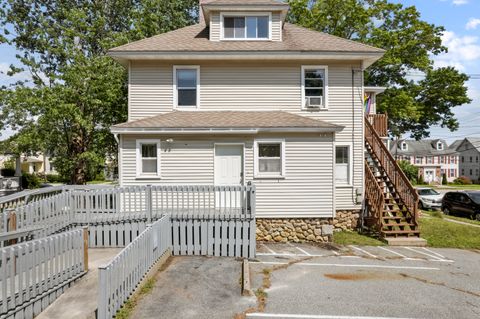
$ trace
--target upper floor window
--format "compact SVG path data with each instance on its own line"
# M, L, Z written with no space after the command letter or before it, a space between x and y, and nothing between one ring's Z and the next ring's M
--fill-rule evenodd
M401 150L405 151L408 150L408 146L406 142L402 142L401 145Z
M415 163L418 164L422 164L423 162L423 157L416 157L415 159Z
M250 39L269 40L270 36L269 27L269 23L270 17L267 15L252 16L224 16L223 21L223 39Z
M442 142L438 142L437 145L437 150L443 150L444 148L444 146Z
M302 109L327 109L327 94L328 70L326 66L302 66Z
M433 157L429 156L426 158L427 165L428 164L433 164Z
M174 89L175 107L180 109L185 108L199 108L199 94L200 70L198 66L174 66Z

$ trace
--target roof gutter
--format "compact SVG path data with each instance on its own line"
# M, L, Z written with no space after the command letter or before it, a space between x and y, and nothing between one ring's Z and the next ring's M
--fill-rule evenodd
M342 131L344 127L340 126L334 127L300 127L256 128L166 128L162 129L158 128L127 128L111 127L111 133L114 134L173 134L171 133L180 134L250 134L252 135L260 133L332 133Z

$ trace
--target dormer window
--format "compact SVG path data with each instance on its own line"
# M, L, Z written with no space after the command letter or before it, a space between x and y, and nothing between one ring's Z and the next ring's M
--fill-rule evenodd
M442 142L437 142L437 150L443 150L444 148L444 146Z
M408 150L408 146L406 142L402 142L401 145L401 149L402 151L406 151Z
M237 15L233 16L223 15L223 39L228 40L270 40L270 15L263 15Z

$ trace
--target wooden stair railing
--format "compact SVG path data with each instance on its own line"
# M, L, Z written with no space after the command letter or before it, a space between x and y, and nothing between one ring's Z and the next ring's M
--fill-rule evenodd
M382 189L378 183L374 175L367 162L365 160L365 196L368 206L370 209L370 216L375 220L377 229L380 232L383 226L383 212L385 208L385 197L384 193Z
M415 225L418 226L418 204L419 198L416 191L395 160L374 128L367 119L365 122L365 140L369 145L374 155L378 160L394 187L397 194L403 203L407 208L412 218Z
M388 135L388 115L386 114L366 114L368 122L373 126L373 127L380 137L387 137Z

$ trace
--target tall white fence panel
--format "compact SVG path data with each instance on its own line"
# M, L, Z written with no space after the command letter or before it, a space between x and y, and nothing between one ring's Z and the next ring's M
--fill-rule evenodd
M0 249L0 318L32 318L37 315L56 299L59 290L63 292L63 287L82 275L86 272L85 259L84 230L79 229L7 247Z
M168 216L164 216L148 227L126 247L106 266L99 268L99 280L98 319L112 318L122 306L135 290L144 277L154 264L168 251L171 246L171 230L170 219Z

